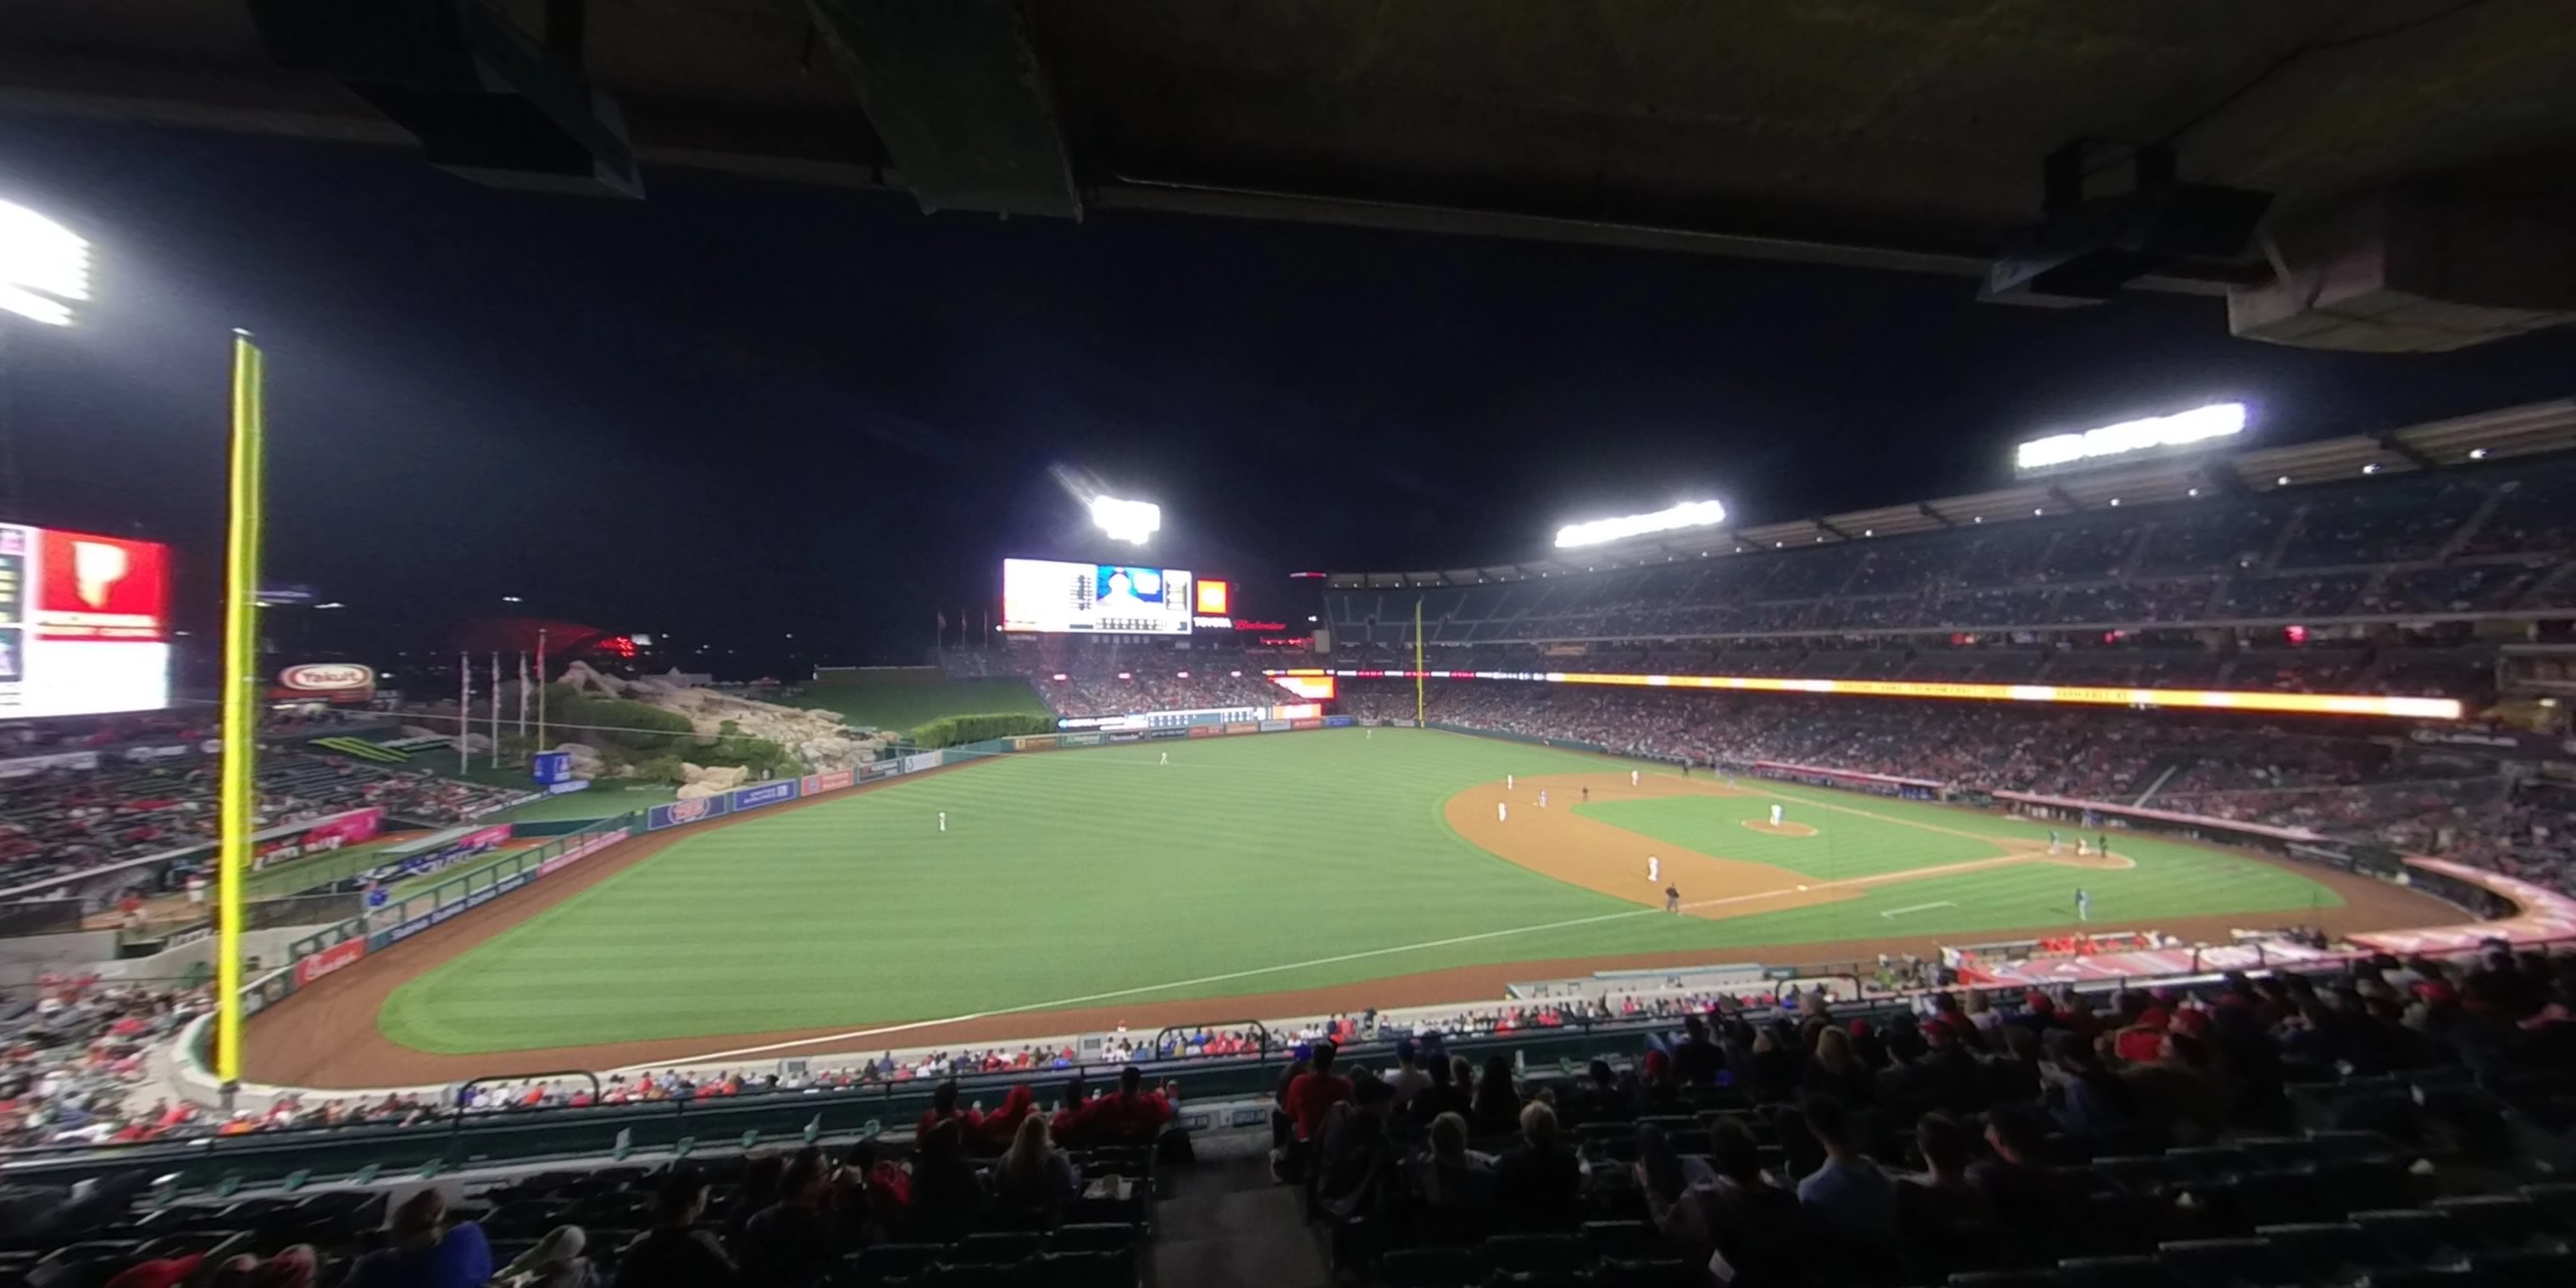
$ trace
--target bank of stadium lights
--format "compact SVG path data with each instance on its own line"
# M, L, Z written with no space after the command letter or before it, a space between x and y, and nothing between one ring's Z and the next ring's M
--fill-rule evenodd
M1090 515L1094 523L1111 539L1141 545L1160 529L1160 507L1154 503L1119 499L1102 494L1093 496L1088 503Z
M2469 460L2485 460L2490 453L2488 448L2480 447L2471 450L2468 454Z
M2376 463L2367 463L2362 468L2362 473L2366 475L2374 475L2379 472L2381 467Z
M2077 433L2055 435L2022 443L2016 450L2016 469L2027 471L2067 465L2162 447L2178 447L2241 433L2246 423L2246 409L2242 403L2222 403L2164 416L2123 422Z
M1712 500L1678 504L1655 512L1568 524L1559 528L1553 544L1560 549L1594 545L1662 532L1713 525L1724 521L1727 513L1720 502Z
M50 218L12 202L0 201L0 309L45 325L69 326L75 317L71 306L90 299L90 245L85 239Z

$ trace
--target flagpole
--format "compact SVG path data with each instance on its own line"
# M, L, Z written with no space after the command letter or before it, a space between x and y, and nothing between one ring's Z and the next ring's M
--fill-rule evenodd
M256 710L252 699L257 659L257 606L264 500L264 356L248 332L235 330L226 569L217 899L217 993L216 1066L227 1109L241 1077L244 898L255 802Z
M516 731L524 737L529 731L529 678L528 653L522 649L517 656L518 693Z
M491 732L491 747L490 766L497 770L500 765L501 728L501 653L497 650L490 652L490 682L489 717Z
M471 705L470 688L471 672L470 653L460 649L459 660L460 677L457 745L460 777L470 773L470 752L467 745L470 734L470 719Z

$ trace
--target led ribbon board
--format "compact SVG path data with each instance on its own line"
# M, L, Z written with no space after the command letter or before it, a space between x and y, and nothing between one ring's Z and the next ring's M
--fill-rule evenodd
M2461 719L2462 705L2455 699L2354 694L2321 694L2025 684L1939 683L1846 679L1713 676L1682 676L1594 673L1290 668L1263 672L1270 677L1328 676L1367 679L1493 680L1632 687L1803 693L1858 696L2362 716L2433 720Z

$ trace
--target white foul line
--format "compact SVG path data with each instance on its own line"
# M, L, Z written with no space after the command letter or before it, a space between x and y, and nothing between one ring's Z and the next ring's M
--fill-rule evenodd
M1001 1008L936 1019L915 1021L627 1066L617 1072L702 1064L825 1044L870 1038L1000 1016L1060 1009L1128 997L1366 959L1645 916L1669 915L1659 908L1639 908L1587 917L1452 937L1406 945L1358 951L1328 957ZM1765 899L1796 892L1792 887L1686 903L1685 908L1709 907Z

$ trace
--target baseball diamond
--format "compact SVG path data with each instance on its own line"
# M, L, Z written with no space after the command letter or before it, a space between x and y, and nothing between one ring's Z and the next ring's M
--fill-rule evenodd
M1653 766L1630 788L1631 761L1438 731L1380 728L1135 744L1005 757L638 839L516 899L500 900L326 977L251 1025L247 1074L254 1082L325 1087L409 1085L515 1067L619 1068L700 1059L824 1054L1267 1014L1305 1014L1496 996L1511 979L1716 961L1836 962L2074 925L2074 890L2092 892L2094 927L2223 940L2234 926L2296 923L2346 931L2443 921L2457 914L2432 898L2372 880L2141 834L2122 834L2109 858L2047 855L2043 827L2003 815L1747 779L1734 789ZM1682 895L1686 916L1661 915L1661 888L1640 880L1649 852ZM1086 947L1081 926L1156 925ZM1772 803L1786 803L1793 825L1768 829ZM1498 824L1489 802L1508 798L1517 806Z

